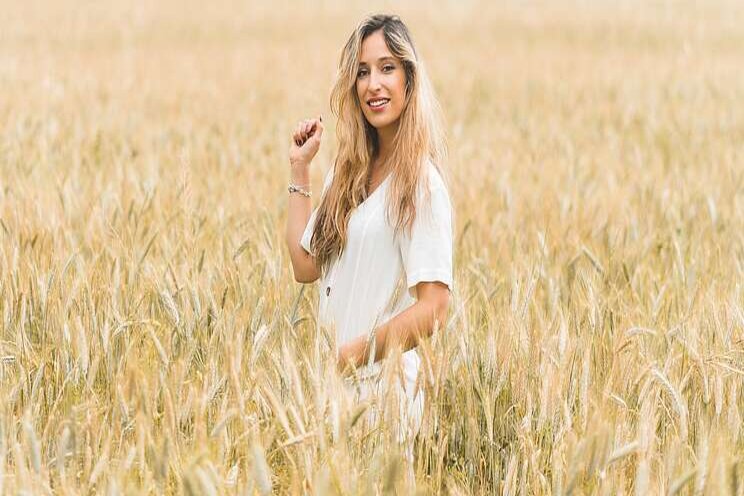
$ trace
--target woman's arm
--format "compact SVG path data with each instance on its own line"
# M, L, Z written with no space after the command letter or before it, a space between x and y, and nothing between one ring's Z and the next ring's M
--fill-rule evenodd
M421 338L430 336L433 332L435 320L439 321L439 329L445 325L449 306L449 289L443 282L421 282L416 285L417 302L375 330L375 363L383 358L396 346L400 345L404 352L417 346ZM370 351L366 335L360 337L344 345L339 350L338 365L339 371L346 372L350 367L357 368L368 363Z
M315 257L305 251L300 242L312 212L312 199L294 191L294 193L289 193L288 214L285 238L289 253L295 280L302 283L309 283L317 280L320 274L315 261ZM309 166L292 166L291 179L293 184L309 189Z
M309 283L317 280L320 275L314 256L307 253L300 243L303 234L309 221L312 211L312 202L310 197L305 196L298 192L293 192L289 194L287 223L285 235L295 280L304 283ZM323 128L321 119L311 119L299 122L292 136L292 142L289 153L290 163L290 178L292 183L306 190L310 190L310 165L318 150L320 145Z

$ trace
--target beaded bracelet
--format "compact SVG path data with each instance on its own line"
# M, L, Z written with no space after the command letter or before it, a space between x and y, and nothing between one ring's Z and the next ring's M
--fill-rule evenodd
M308 191L303 189L298 186L291 183L290 182L288 189L289 193L296 192L297 192L307 197L311 197L311 192Z

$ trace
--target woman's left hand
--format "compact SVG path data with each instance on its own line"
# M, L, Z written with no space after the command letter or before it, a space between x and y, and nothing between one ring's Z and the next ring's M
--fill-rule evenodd
M349 375L354 369L359 367L360 359L364 352L365 342L359 338L346 343L338 349L337 360L337 371L344 376Z
M350 367L348 352L348 343L339 348L337 356L337 371L343 376L348 375Z

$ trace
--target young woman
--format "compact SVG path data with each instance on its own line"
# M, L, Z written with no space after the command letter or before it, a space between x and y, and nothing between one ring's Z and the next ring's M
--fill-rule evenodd
M335 327L338 346L338 367L344 373L355 370L364 381L373 381L380 371L380 362L395 346L402 346L403 384L409 405L401 413L409 416L412 429L417 432L423 405L423 395L416 387L420 358L414 349L420 339L445 324L452 285L452 208L441 168L446 156L438 103L407 28L398 16L376 15L364 19L351 35L342 52L337 77L331 95L331 107L337 118L338 151L332 168L326 175L319 206L313 211L309 190L310 164L319 148L323 131L322 119L306 119L296 126L290 150L291 177L286 238L296 281L306 283L320 281L319 324Z

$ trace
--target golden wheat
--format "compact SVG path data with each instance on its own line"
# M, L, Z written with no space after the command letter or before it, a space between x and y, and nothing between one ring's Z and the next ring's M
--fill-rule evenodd
M447 325L420 346L426 409L411 468L397 439L394 415L372 422L373 412L395 413L394 397L355 405L333 368L333 335L315 328L317 289L293 283L283 239L289 140L296 121L320 113L330 125L312 173L316 192L336 146L327 99L342 42L369 8L360 2L247 2L99 2L85 6L57 1L17 3L3 10L0 65L0 494L188 493L193 494L363 494L402 493L503 494L744 494L744 105L744 9L736 2L523 3L453 2L381 6L404 17L428 66L447 116L455 225L456 285ZM392 359L383 374L396 374Z

